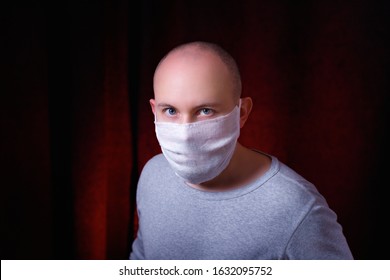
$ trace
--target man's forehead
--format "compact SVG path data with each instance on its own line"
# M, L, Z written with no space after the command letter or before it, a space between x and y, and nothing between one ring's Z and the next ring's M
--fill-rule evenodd
M223 91L217 92L196 92L190 91L182 93L171 91L167 91L165 92L155 92L155 96L156 106L161 107L172 107L177 108L194 109L207 107L210 108L223 108L227 106L229 107L234 101L232 93Z

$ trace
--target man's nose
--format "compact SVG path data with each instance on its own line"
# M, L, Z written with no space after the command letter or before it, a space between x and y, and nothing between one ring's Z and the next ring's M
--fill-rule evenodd
M185 123L191 123L196 121L194 116L190 114L184 114L183 113L182 118L180 123L184 124Z

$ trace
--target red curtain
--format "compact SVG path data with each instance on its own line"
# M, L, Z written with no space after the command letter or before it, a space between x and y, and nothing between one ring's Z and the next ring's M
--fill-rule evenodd
M385 160L388 155L386 130L389 56L388 23L389 7L385 2L357 1L350 3L342 1L142 1L108 0L90 1L82 0L48 4L42 1L20 5L11 2L4 8L3 59L2 75L5 86L1 93L1 182L2 220L1 259L127 259L137 227L135 196L137 180L144 164L160 150L154 134L153 118L148 100L153 97L152 80L154 69L163 55L176 45L193 40L211 41L219 44L235 57L240 68L243 82L243 95L252 97L254 106L251 116L241 133L240 141L245 145L274 155L314 183L338 215L355 258L362 259L388 259L386 221L387 217Z

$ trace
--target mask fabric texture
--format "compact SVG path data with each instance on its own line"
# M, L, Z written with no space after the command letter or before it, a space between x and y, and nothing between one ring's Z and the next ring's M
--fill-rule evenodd
M176 174L187 182L195 184L199 184L210 180L218 176L228 165L233 155L240 132L240 106L236 106L231 112L223 116L208 120L191 123L181 124L166 122L155 122L156 135L164 155Z

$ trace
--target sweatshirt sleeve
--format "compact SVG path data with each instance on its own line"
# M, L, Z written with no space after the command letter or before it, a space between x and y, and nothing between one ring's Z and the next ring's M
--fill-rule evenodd
M142 234L141 219L140 206L139 193L139 189L138 187L137 194L137 206L138 222L138 226L137 235L132 245L132 250L130 254L130 259L133 260L144 260L145 258L143 242Z
M142 224L141 213L142 203L143 199L142 198L143 186L145 179L145 167L141 174L138 184L137 189L136 202L137 206L138 222L138 226L137 235L132 245L132 250L130 254L130 259L133 260L144 260L145 258L144 247L142 235L142 229L141 222Z
M142 238L142 234L140 229L138 229L137 236L132 245L132 251L130 255L130 260L143 260L145 259L143 247Z
M285 251L285 259L318 260L322 259L335 260L340 260L344 259L349 260L353 259L353 257L344 235L343 234L341 225L337 221L337 216L331 209L323 205L314 205L307 214L298 226L289 241Z

